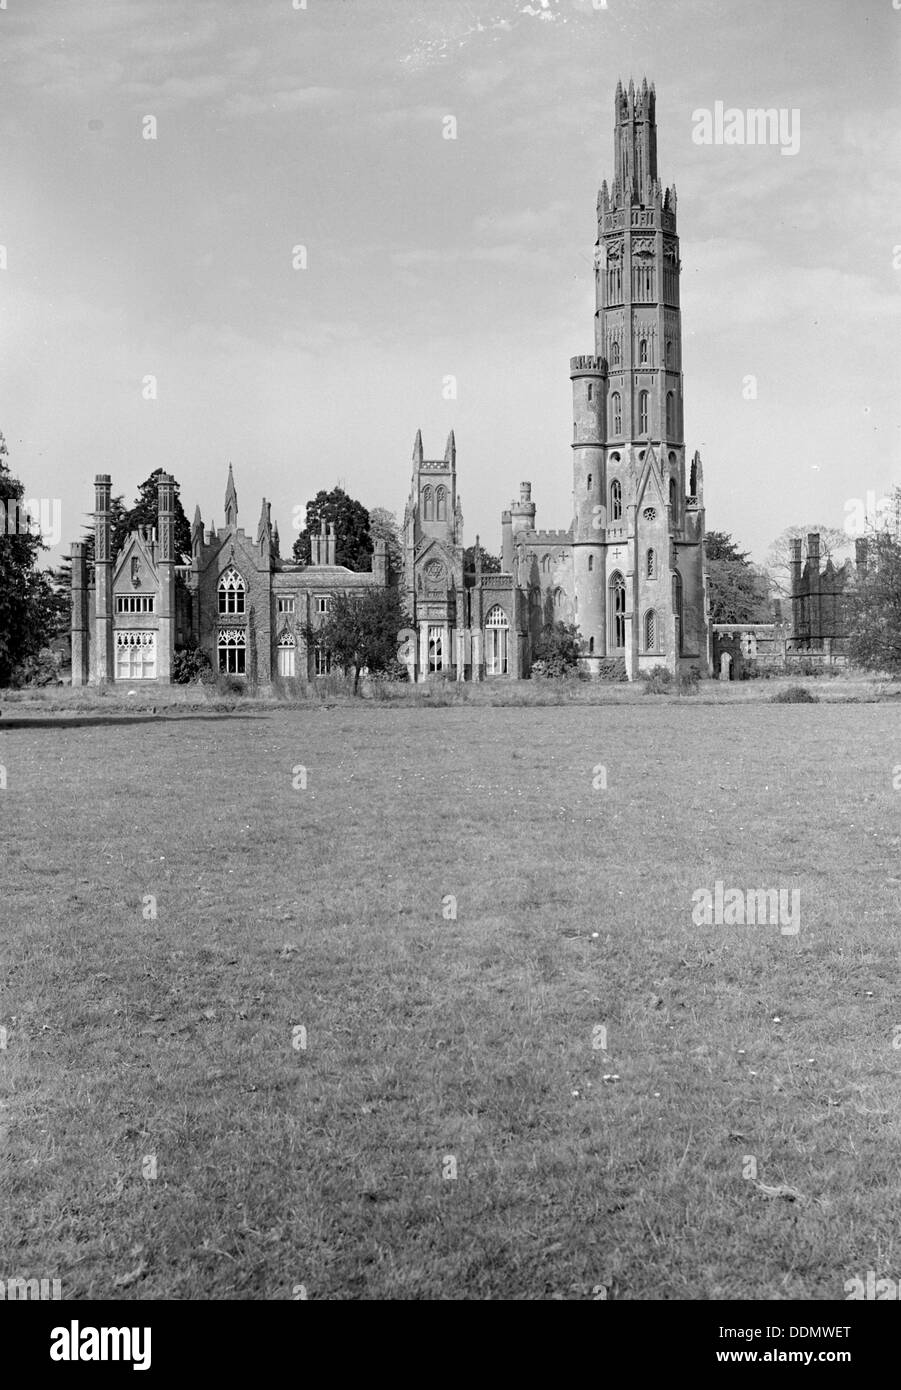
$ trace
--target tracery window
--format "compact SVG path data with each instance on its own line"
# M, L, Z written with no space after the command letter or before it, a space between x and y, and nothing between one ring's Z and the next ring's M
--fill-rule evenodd
M218 610L220 615L244 614L246 610L246 585L244 579L233 566L225 570L220 578L218 588Z
M155 679L157 675L157 658L156 631L131 630L116 632L115 667L115 675L117 680Z
M217 634L218 669L221 673L246 674L246 628L221 628Z

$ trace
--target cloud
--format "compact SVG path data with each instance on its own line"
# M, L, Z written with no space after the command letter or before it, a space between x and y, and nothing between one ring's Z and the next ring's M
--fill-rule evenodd
M223 109L226 114L239 117L286 112L335 106L349 99L350 94L340 88L320 86L309 86L275 90L267 93L240 93L224 103Z
M553 237L559 235L565 216L570 210L565 202L557 200L540 209L532 208L521 208L509 213L483 214L474 219L473 228L477 235L489 237L519 237L534 238Z

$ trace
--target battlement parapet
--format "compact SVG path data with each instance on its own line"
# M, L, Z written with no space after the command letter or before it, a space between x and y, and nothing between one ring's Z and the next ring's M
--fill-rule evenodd
M605 376L607 372L607 362L603 357L592 355L579 355L570 358L570 373L571 377L588 374Z

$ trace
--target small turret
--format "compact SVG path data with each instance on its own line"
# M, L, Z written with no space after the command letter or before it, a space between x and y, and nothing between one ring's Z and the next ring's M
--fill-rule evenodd
M192 554L196 555L203 544L204 536L203 526L199 504L195 506L195 511L191 531L191 536Z
M512 574L513 566L513 535L511 514L509 510L503 510L501 516L502 546L502 569L504 573Z
M510 513L513 533L526 532L535 532L536 505L531 499L531 482L521 482L520 487L519 501L511 503Z

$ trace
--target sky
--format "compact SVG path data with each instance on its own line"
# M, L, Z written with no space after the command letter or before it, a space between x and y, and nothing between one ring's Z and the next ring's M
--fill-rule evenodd
M730 532L757 560L789 524L842 525L855 503L901 482L901 146L901 11L885 0L379 0L78 0L8 0L0 11L0 269L0 426L27 497L60 500L60 538L47 563L78 537L93 503L93 474L107 471L128 502L155 467L175 473L186 511L222 525L228 462L233 462L242 525L254 531L265 494L288 552L308 499L338 482L365 504L404 514L414 436L421 427L426 457L440 457L454 427L465 542L500 551L500 513L529 479L542 528L568 527L572 515L570 356L593 351L595 205L599 183L613 173L613 95L618 79L656 82L659 177L679 190L686 446L703 454L708 528ZM696 112L717 104L799 112L800 147L698 144Z

